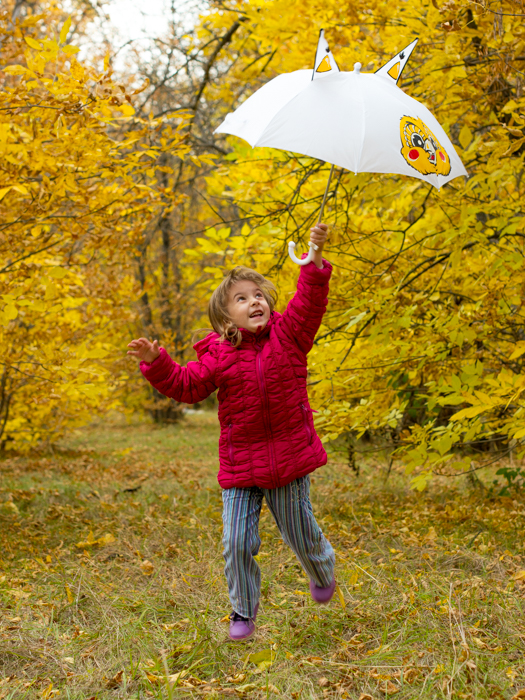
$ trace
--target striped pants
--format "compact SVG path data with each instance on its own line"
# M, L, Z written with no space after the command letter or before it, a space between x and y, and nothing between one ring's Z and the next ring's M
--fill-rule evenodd
M333 548L323 534L314 517L309 495L310 479L308 475L277 489L263 489L256 487L223 489L223 538L225 570L233 610L244 617L253 618L260 594L260 569L255 559L261 543L258 531L259 518L264 497L286 544L291 547L309 578L321 587L328 587L333 580L335 557Z

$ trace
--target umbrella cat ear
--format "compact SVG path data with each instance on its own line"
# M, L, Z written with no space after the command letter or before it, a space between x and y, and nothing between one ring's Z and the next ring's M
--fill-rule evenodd
M324 34L324 29L321 29L320 31L313 72L312 76L312 80L328 73L341 72L331 52Z
M419 39L416 39L412 42L384 65L374 72L377 75L387 76L393 79L397 83L405 66L409 59L411 54L415 47Z

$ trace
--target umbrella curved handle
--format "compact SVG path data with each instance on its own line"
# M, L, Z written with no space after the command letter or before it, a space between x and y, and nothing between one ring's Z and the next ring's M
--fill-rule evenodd
M314 251L318 250L318 247L315 243L311 242L309 244L310 249L306 258L300 260L295 254L295 249L296 243L290 241L288 244L288 249L289 255L293 262L297 264L302 266L307 264L313 260Z

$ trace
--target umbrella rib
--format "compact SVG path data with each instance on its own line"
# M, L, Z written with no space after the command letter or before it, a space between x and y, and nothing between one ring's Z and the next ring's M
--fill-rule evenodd
M362 155L365 141L365 103L364 103L362 86L360 84L361 81L356 81L359 86L360 94L361 98L362 114L361 137L361 147L359 153L358 161L356 165L355 175L360 171Z

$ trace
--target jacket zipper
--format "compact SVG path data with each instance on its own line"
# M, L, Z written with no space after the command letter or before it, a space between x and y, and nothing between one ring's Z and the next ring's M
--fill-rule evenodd
M266 432L269 439L269 449L271 468L274 479L275 487L278 487L279 483L277 472L273 447L273 438L270 421L268 401L262 368L261 346L256 342L255 349L256 347L257 358L256 362L257 374L262 395L263 395L263 418Z
M302 402L300 406L302 412L303 418L304 427L308 437L308 444L311 445L312 435L308 420L308 410Z
M234 465L234 453L233 449L232 436L231 436L233 425L230 423L228 426L228 436L227 434L228 446L230 463L233 467Z

